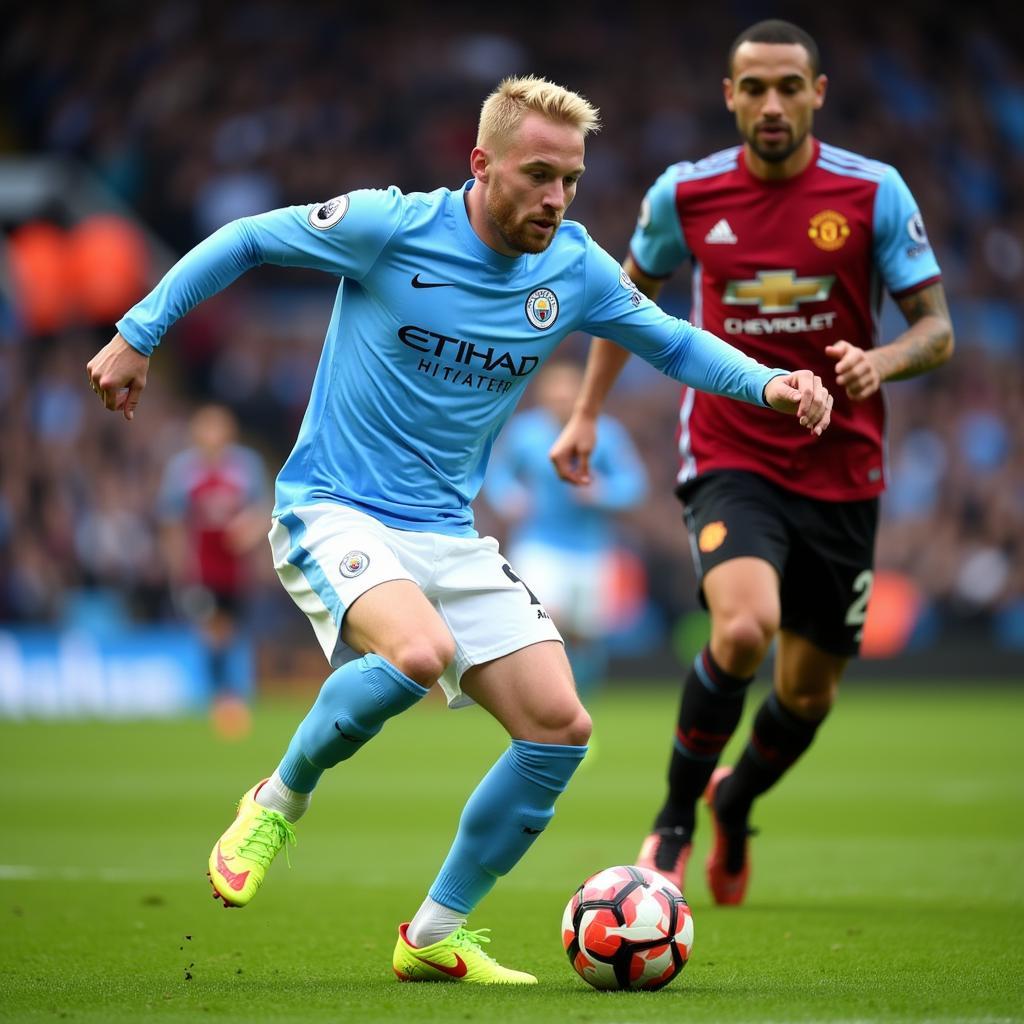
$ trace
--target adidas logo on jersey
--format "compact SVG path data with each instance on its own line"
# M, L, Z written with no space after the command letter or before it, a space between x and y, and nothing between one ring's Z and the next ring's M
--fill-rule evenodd
M727 220L723 218L715 223L705 237L705 242L709 244L736 244L738 240Z

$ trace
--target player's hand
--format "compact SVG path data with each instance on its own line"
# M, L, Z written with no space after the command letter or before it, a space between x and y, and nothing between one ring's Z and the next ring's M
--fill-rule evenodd
M845 389L847 396L854 401L862 401L877 392L882 382L880 374L872 360L870 352L855 346L844 340L841 340L825 348L826 354L837 361L835 369L837 384Z
M780 375L771 379L765 389L765 398L769 406L777 411L797 415L800 424L816 436L821 436L828 427L834 398L823 385L820 377L807 370L800 370L784 376Z
M590 467L590 458L596 442L596 418L574 412L549 452L549 457L560 478L577 486L587 485L591 483Z
M99 351L87 364L87 376L91 387L109 411L122 411L125 420L132 420L146 382L150 358L143 355L126 342L120 334L116 333L110 342Z

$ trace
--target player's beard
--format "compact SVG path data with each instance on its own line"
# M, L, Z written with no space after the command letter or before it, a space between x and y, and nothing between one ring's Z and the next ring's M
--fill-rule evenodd
M747 135L747 142L758 157L768 163L782 163L786 160L802 146L808 133L804 133L798 137L788 125L788 144L769 148L759 141L758 126L756 124Z
M490 183L487 194L487 212L494 226L508 247L521 253L539 253L545 251L551 243L557 230L561 218L549 218L557 220L554 229L543 239L529 233L529 216L523 218L514 202L506 195L496 178Z

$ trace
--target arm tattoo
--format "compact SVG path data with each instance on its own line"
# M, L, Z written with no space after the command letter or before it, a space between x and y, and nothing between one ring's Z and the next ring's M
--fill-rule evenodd
M898 303L908 323L908 329L891 343L874 350L878 368L884 380L899 380L909 378L937 367L951 356L953 349L953 332L944 290L940 282L898 299Z

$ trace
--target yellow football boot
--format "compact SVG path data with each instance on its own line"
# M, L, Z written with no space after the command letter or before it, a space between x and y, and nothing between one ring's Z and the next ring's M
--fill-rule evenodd
M256 804L255 795L265 779L244 794L239 802L235 820L215 845L210 855L208 874L214 889L214 897L222 900L225 907L242 907L248 904L262 884L270 864L286 843L295 844L296 840L292 825L279 813Z
M408 941L406 933L409 923L400 925L392 964L394 973L400 981L419 982L457 982L481 984L528 985L537 984L537 979L533 975L509 969L499 964L480 947L489 942L488 929L470 930L461 927L445 939L424 947L414 947Z

